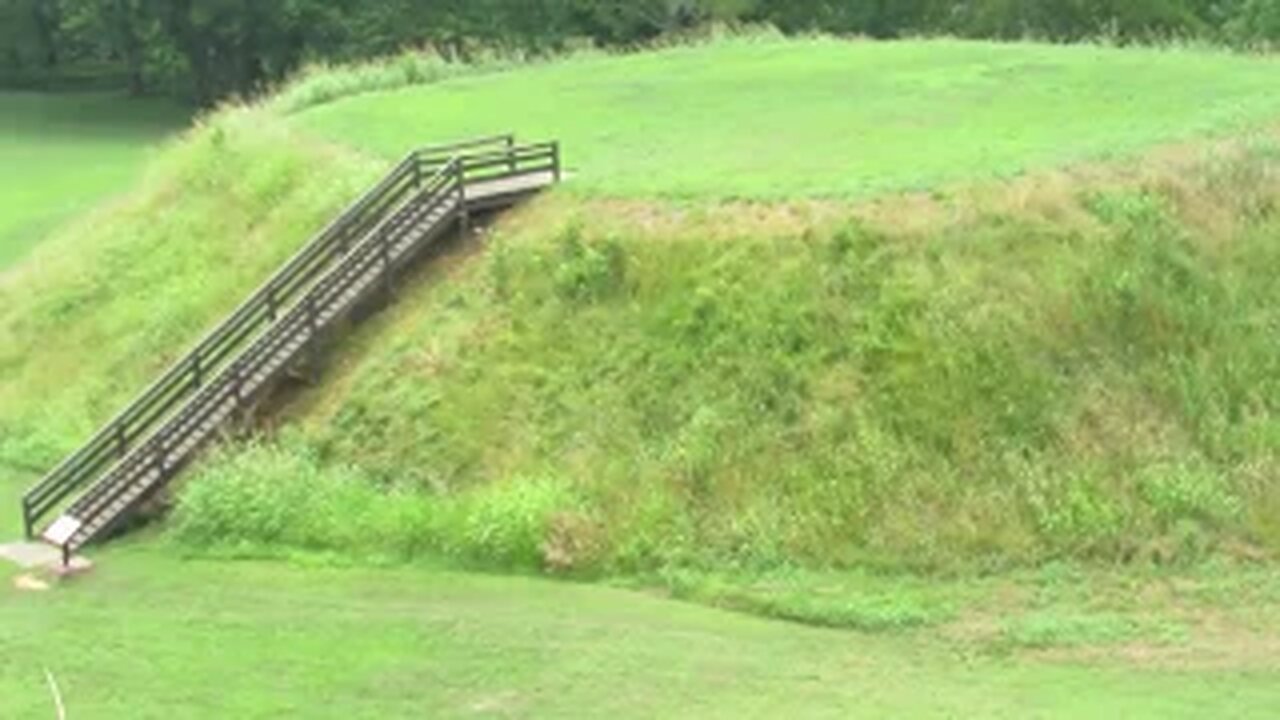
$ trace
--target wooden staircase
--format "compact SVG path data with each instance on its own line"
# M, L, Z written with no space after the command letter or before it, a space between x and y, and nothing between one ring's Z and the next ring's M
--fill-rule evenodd
M519 145L507 135L416 150L306 245L232 313L133 402L23 496L22 509L27 536L33 539L41 522L56 512L58 517L38 534L42 539L62 549L64 560L85 545L108 534L195 457L196 453L300 359L317 350L324 334L355 308L380 293L389 295L396 274L424 249L454 228L467 226L473 213L502 208L561 180L561 167L558 143Z

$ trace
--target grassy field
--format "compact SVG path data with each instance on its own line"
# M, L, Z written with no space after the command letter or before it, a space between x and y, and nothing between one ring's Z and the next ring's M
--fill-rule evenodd
M1134 172L1050 173L1026 183L866 203L805 200L766 206L595 200L567 191L500 229L485 256L434 282L406 283L415 297L341 360L339 374L300 405L301 430L278 463L256 455L222 473L184 530L190 537L275 542L277 527L232 525L222 512L248 497L267 507L309 477L335 492L311 494L293 544L333 545L364 537L393 554L437 550L536 568L549 532L571 547L574 567L619 569L688 564L1026 564L1059 557L1187 562L1232 547L1260 553L1280 547L1279 496L1264 479L1277 462L1273 316L1275 139L1261 135L1251 142L1182 150L1166 164L1144 160ZM739 150L767 135L775 151L825 160L837 174L845 135L827 124L789 135L780 130L835 116L871 129L896 105L1000 114L946 143L957 153L1003 145L1023 131L1043 162L1062 161L1062 128L1091 127L1093 145L1116 150L1259 119L1275 96L1257 91L1271 61L1210 53L931 42L891 44L737 40L620 58L587 57L390 93L361 95L283 118L268 106L228 111L164 155L145 184L104 214L49 241L58 260L20 268L0 292L0 459L16 467L46 467L83 438L380 171L380 162L310 135L319 126L346 143L401 151L445 121L493 131L491 109L545 82L582 90L564 137L579 152L581 188L618 179L670 183L702 176L699 162L672 175L650 172L634 143L572 138L590 125L632 133L611 93L591 94L622 73L672 101L644 127L648 141L690 148L714 124ZM367 496L368 518L333 528L324 499L352 503L351 486L377 496L368 480L421 496L416 503ZM869 66L901 81L866 86L858 103L831 89ZM773 176L770 155L735 151L742 183ZM990 79L995 67L1036 68L1062 81L1027 85ZM1011 110L1039 113L1042 84L1077 100L1034 122ZM900 147L924 148L935 132L905 124L884 126ZM807 176L795 165L770 188L803 195ZM751 111L760 87L778 90L775 114ZM590 169L595 150L630 147L602 172ZM913 171L931 163L933 152L890 162ZM714 59L715 74L671 71ZM919 91L945 83L968 101ZM1000 162L947 171L996 172ZM744 121L717 124L709 107ZM411 134L404 107L421 119Z
M96 204L104 196L129 190L148 149L167 134L184 126L188 113L164 100L134 100L107 94L55 94L0 92L0 167L6 168L0 180L0 270L14 263L51 232L59 222Z
M137 543L100 552L96 573L46 594L0 590L0 718L48 715L42 667L58 675L74 717L229 716L689 716L1268 717L1277 705L1280 514L1280 361L1276 355L1280 140L1262 129L1216 143L1199 138L1266 124L1280 109L1269 87L1274 61L1213 53L931 42L882 44L740 39L620 58L592 56L335 101L290 115L274 105L226 109L159 156L144 181L93 216L53 234L35 262L18 262L0 285L0 502L69 451L403 152L417 142L503 130L563 139L576 173L566 188L514 212L399 283L399 301L335 347L320 387L295 389L287 406L266 408L261 438L213 454L178 489L176 514ZM458 569L564 574L595 586L462 574ZM805 627L672 602L667 597L802 623ZM2 513L0 533L16 535L16 513ZM1141 160L1055 166L1137 153ZM925 195L876 193L945 185ZM1152 143L1197 138L1156 152Z
M938 41L883 44L822 40L745 39L615 58L588 57L527 70L456 79L417 89L362 95L302 112L297 121L331 138L396 158L414 144L513 130L530 139L561 139L577 192L615 196L788 198L806 196L863 196L884 191L922 188L1129 152L1157 143L1272 120L1280 111L1280 99L1273 91L1278 61L1207 52Z
M108 553L95 573L51 594L0 592L0 716L22 720L52 716L44 669L56 675L71 717L210 718L300 715L316 718L459 717L833 717L1131 718L1272 717L1280 696L1275 666L1172 669L1130 663L1066 664L962 651L925 637L861 635L760 620L605 587L406 569L357 570L272 564L183 562L166 553L127 550Z

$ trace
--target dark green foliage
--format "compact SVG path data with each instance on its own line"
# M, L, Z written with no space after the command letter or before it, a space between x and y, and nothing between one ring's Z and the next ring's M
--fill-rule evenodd
M553 53L580 39L608 46L628 46L708 22L769 23L791 33L820 32L890 38L916 34L950 34L979 38L1041 38L1067 42L1102 37L1124 42L1195 38L1248 46L1269 45L1280 39L1280 0L337 0L291 0L285 3L244 0L0 0L0 85L51 83L89 67L116 67L119 73L96 73L105 78L121 77L135 94L153 86L209 103L230 95L260 92L309 59L351 60L391 54L407 47L433 46L450 57L466 60L480 46Z
M325 0L295 0L285 3L264 3L251 0L162 0L151 11L163 36L177 51L191 79L195 98L204 104L233 93L251 92L282 78L312 52L322 52L331 46L337 26L341 21L344 3L332 3Z

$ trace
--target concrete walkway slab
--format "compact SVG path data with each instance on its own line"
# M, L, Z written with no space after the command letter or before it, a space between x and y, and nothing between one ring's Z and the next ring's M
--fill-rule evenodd
M0 559L7 560L25 569L57 566L61 564L61 554L58 549L44 543L24 542L0 544Z
M24 569L52 569L59 575L72 574L90 569L93 565L88 559L77 555L72 556L67 566L63 568L61 550L48 544L31 542L18 542L20 543L0 544L0 561L7 560Z

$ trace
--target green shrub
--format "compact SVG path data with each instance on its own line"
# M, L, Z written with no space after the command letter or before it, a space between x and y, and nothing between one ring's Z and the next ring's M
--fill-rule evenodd
M481 563L493 563L507 567L541 568L544 563L552 520L557 514L572 512L577 504L571 488L558 481L544 478L513 478L505 482L480 488L457 501L457 506L449 510L450 521L457 526L448 526L442 533L442 542L450 554Z
M519 479L452 496L438 497L414 490L381 488L355 468L321 462L310 449L294 440L278 444L251 443L222 452L204 464L182 489L172 525L172 537L183 546L206 551L242 547L270 551L300 550L350 557L385 557L405 560L431 555L446 557L470 566L536 570L547 564L553 523L558 514L572 513L579 504L569 485L549 479Z
M557 292L564 299L570 301L590 301L604 299L623 290L626 280L626 251L616 239L607 239L597 244L587 245L583 243L580 228L575 226L568 229L559 240L558 255L553 275Z
M336 65L317 65L306 68L269 99L268 107L286 115L343 98L363 93L395 90L406 87L435 83L452 78L496 72L526 64L531 60L520 52L490 50L464 62L430 51L409 51L397 55L356 64Z
M1181 463L1177 464L1155 464L1142 468L1137 478L1142 495L1162 522L1171 524L1181 520L1200 520L1220 527L1229 526L1240 518L1244 509L1242 501L1233 493L1222 471L1202 463Z

